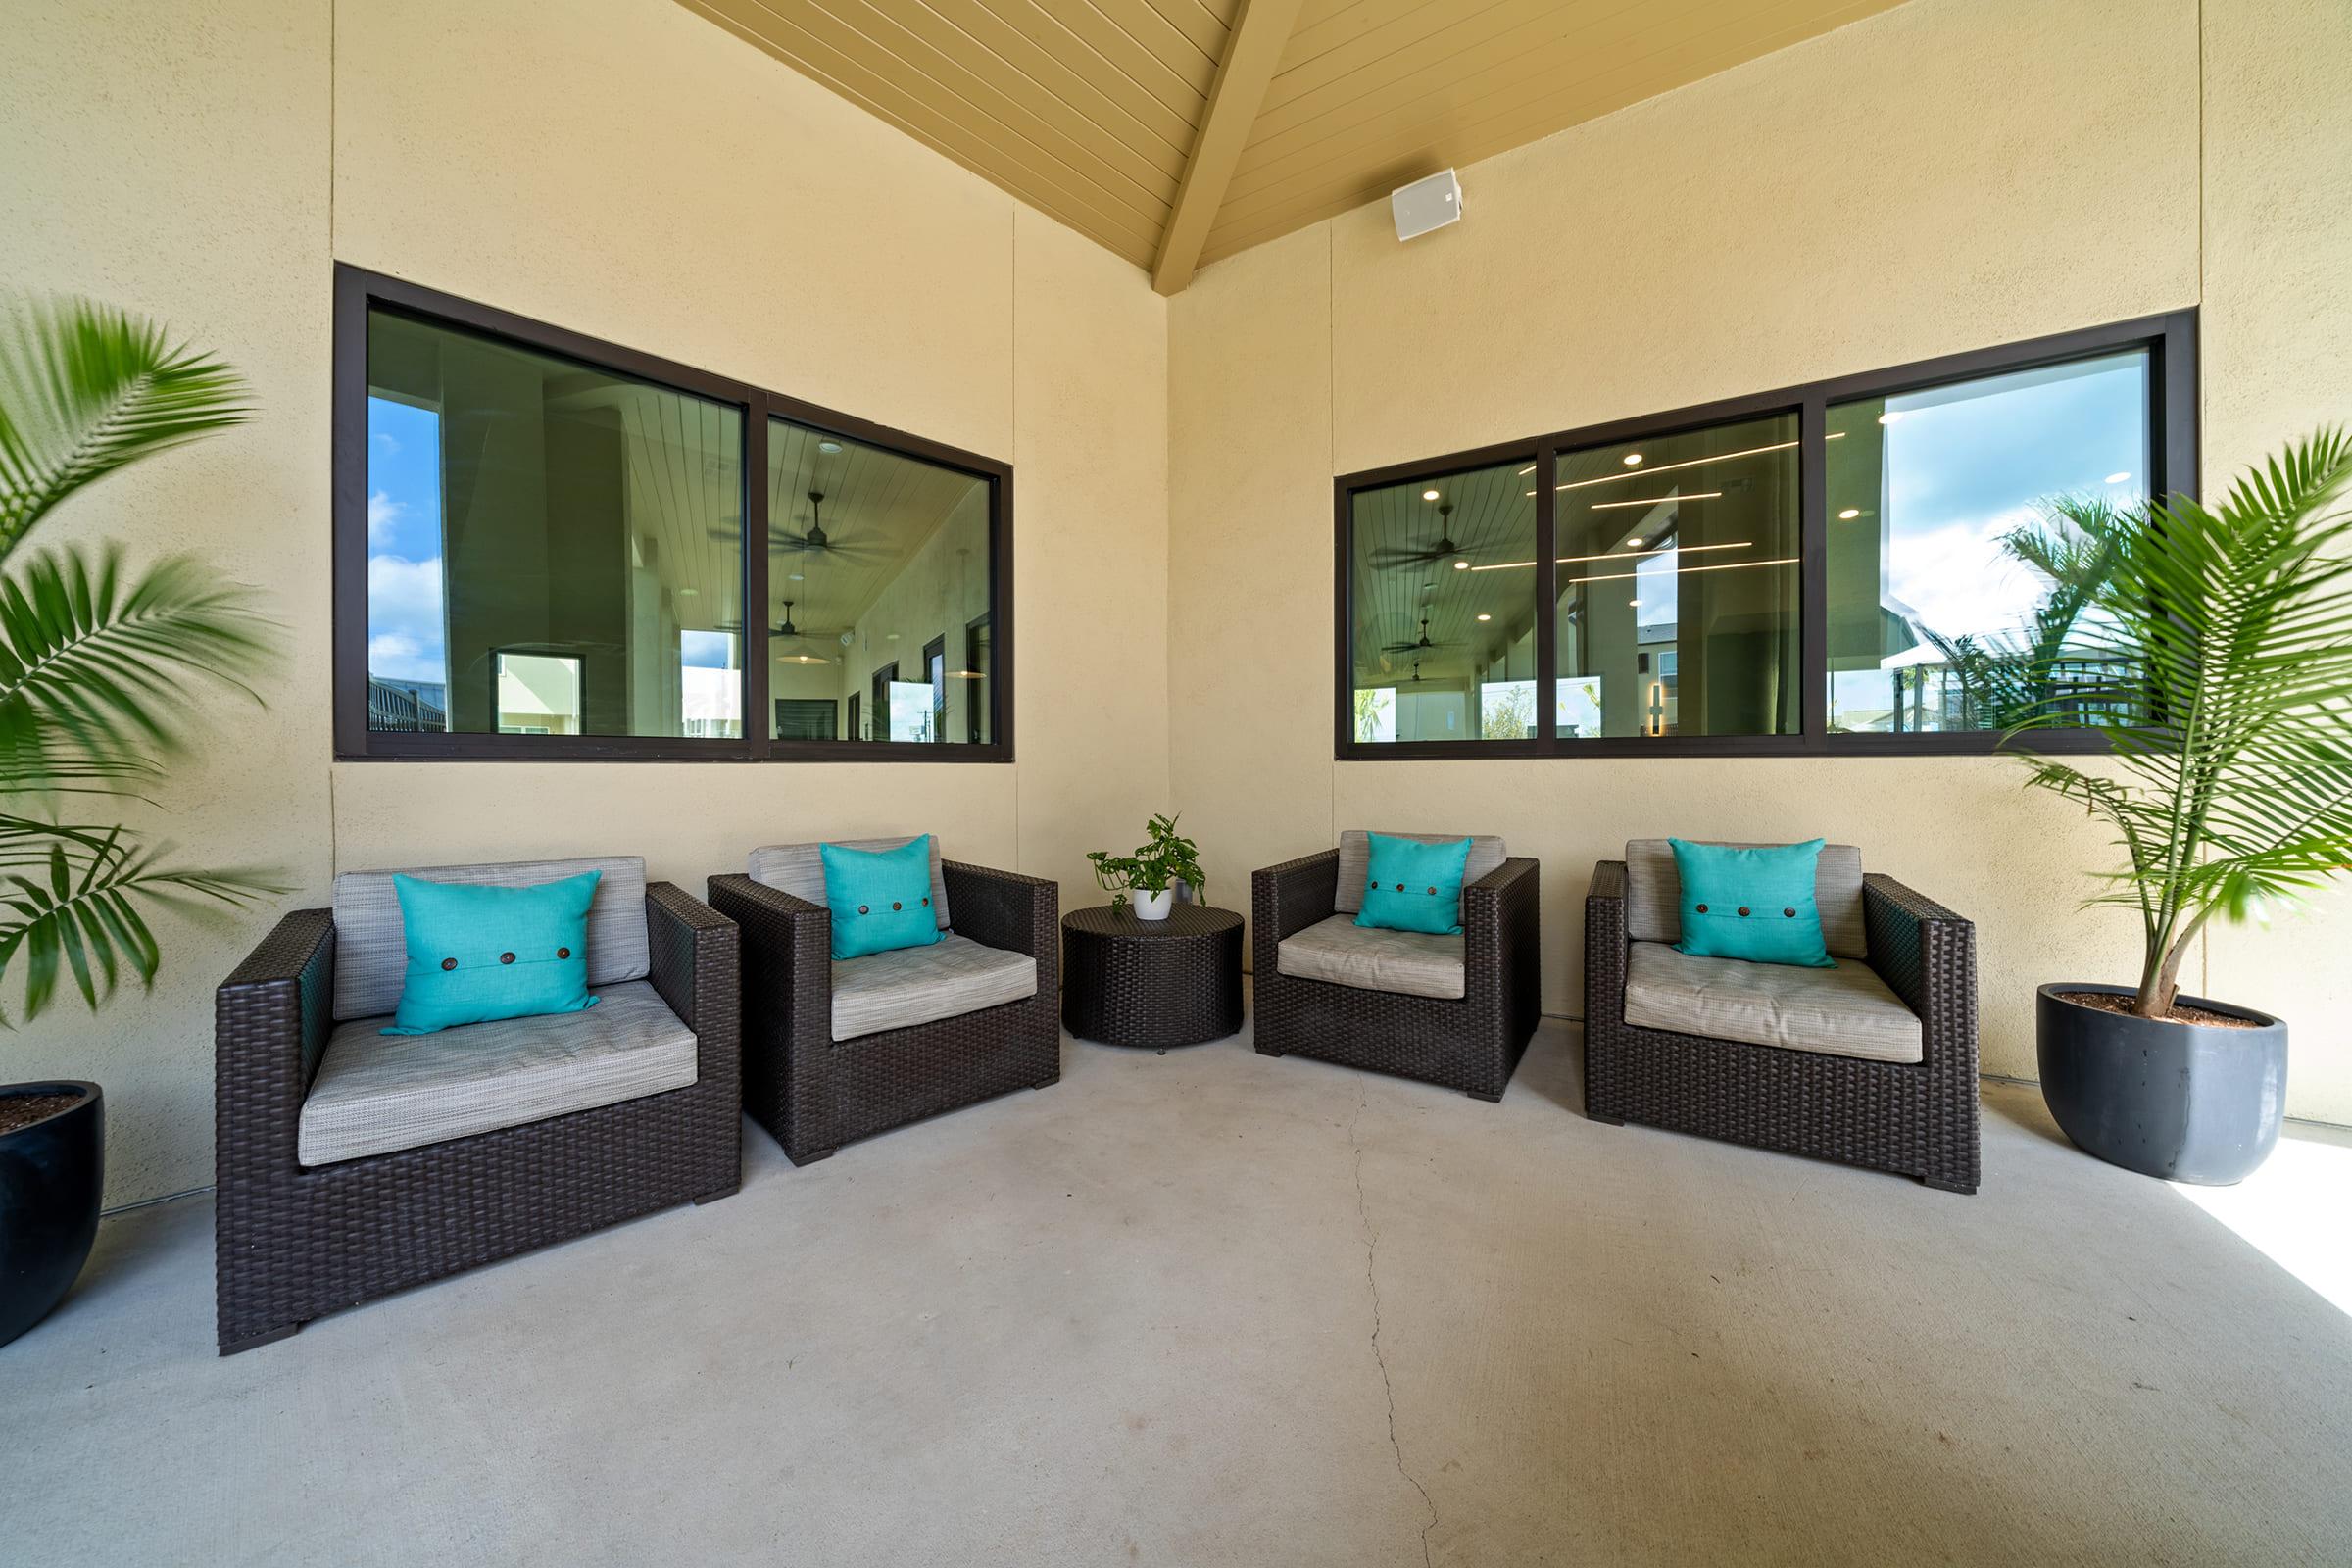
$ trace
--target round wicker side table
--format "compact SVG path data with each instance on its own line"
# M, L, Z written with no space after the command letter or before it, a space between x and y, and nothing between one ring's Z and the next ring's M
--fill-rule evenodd
M1238 1032L1243 1021L1242 961L1243 919L1237 911L1180 903L1163 921L1142 921L1127 909L1094 906L1063 916L1063 1023L1074 1037L1110 1045L1163 1049L1224 1038Z

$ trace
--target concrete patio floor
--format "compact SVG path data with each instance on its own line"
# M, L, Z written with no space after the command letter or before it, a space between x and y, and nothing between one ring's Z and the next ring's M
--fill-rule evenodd
M292 1340L224 1361L213 1357L211 1204L187 1199L110 1219L81 1285L57 1315L0 1353L0 1561L41 1563L1531 1564L1547 1563L2308 1563L2352 1561L2352 1320L2177 1190L2097 1163L2062 1142L2031 1090L1987 1085L1983 1193L1953 1198L1898 1179L1581 1118L1573 1026L1547 1022L1502 1104L1250 1051L1245 1038L1159 1055L1065 1043L1063 1082L860 1145L802 1171L747 1123L744 1190L318 1322Z

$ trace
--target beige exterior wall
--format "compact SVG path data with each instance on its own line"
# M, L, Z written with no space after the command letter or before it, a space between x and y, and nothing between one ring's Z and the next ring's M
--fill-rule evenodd
M2352 203L2343 199L2352 112L2332 77L2352 49L2352 18L2332 0L2107 1L1923 0L1466 171L1469 221L1404 248L1371 207L1217 265L1170 303L1131 268L676 7L655 0L236 0L161 4L23 8L0 65L0 280L89 294L156 315L247 371L263 412L254 425L112 481L70 511L52 535L202 551L272 596L292 653L262 710L220 700L220 738L144 819L206 860L275 864L311 903L337 867L635 849L690 888L765 839L929 827L957 855L1061 878L1067 899L1093 897L1082 852L1133 843L1145 812L1172 804L1204 846L1219 902L1244 903L1250 868L1331 843L1341 825L1493 828L1545 862L1547 1009L1580 1011L1579 907L1592 863L1639 832L1840 837L1981 922L1986 1069L2030 1076L2032 985L2130 969L2130 922L2074 914L2082 869L2107 862L2098 835L1992 760L1910 760L1335 764L1329 749L1333 473L2194 303L2204 310L2206 454L2217 476L2324 418L2352 416ZM1009 460L1016 466L1018 754L1014 766L338 765L328 760L328 286L338 258ZM92 1019L65 1010L5 1041L6 1077L95 1076L112 1102L112 1202L210 1181L211 988L269 921L259 913L207 927L172 921L165 980ZM2352 1123L2352 987L2335 920L2213 939L2203 985L2294 1021L2293 1112Z
M2193 0L1914 0L1898 9L1466 170L1463 224L1399 246L1384 207L1365 208L1209 268L1171 305L1171 703L1175 792L1218 880L1331 844L1344 826L1499 832L1544 862L1545 1010L1582 1013L1581 906L1592 865L1638 835L1838 839L1980 922L1984 1069L2033 1076L2032 992L2044 979L2131 979L2137 924L2120 913L2077 914L2085 869L2112 863L2102 833L2057 802L2022 793L2015 764L1969 759L1336 762L1331 758L1332 474L2191 305L2204 307L2207 472L2220 476L2323 419L2352 417L2352 204L2344 200L2352 117L2333 78L2352 52L2352 17L2327 0L2205 6ZM2352 982L2339 895L2332 921L2215 937L2203 984L2214 994L2285 1012L2295 1028L2290 1111L2352 1122Z
M0 281L85 293L154 315L247 371L262 411L253 425L112 481L64 514L57 537L122 537L138 554L192 547L269 591L295 653L261 710L220 703L220 739L169 791L161 824L193 858L281 866L299 905L319 900L335 867L629 851L693 891L760 841L925 828L956 856L1066 879L1068 897L1091 891L1083 851L1132 839L1167 799L1165 306L1140 272L666 0L219 0L19 8L0 66ZM329 295L333 261L347 261L1009 461L1016 466L1017 763L1010 765L333 765L328 726ZM0 1080L63 1073L105 1083L111 1111L109 1201L135 1200L211 1181L211 990L274 916L259 912L208 928L169 921L165 979L93 1019L65 1008L1 1043Z

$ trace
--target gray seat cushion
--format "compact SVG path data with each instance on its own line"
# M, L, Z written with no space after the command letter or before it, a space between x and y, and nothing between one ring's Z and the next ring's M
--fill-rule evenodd
M1922 1022L1865 962L1846 958L1828 970L1689 956L1662 942L1630 942L1624 1015L1627 1023L1649 1029L1893 1063L1918 1063L1924 1056Z
M466 1025L423 1036L386 1037L387 1015L344 1022L332 1032L299 1119L298 1157L305 1166L317 1166L466 1137L689 1086L697 1081L697 1038L647 981L598 987L598 1004L581 1012L536 1016Z
M342 873L335 878L332 899L335 939L333 1017L341 1021L394 1012L404 987L407 956L404 924L393 882L396 873L439 883L511 887L534 886L594 870L602 873L588 918L587 945L588 982L595 986L644 979L651 972L645 908L646 875L642 858L616 857Z
M895 950L831 963L831 1036L836 1042L940 1020L1034 997L1038 988L1036 960L1028 955L992 948L951 932L933 946Z
M747 873L751 880L773 887L820 906L828 905L820 843L761 846L750 853ZM931 839L930 861L933 906L940 930L949 929L951 921L939 841L935 834ZM864 851L883 851L903 846L919 835L906 834L893 837L827 841L839 847Z
M1668 841L1664 838L1630 841L1626 847L1627 883L1626 902L1627 934L1635 942L1676 943L1681 940L1680 915L1681 894L1678 867ZM1863 870L1859 849L1849 845L1826 844L1816 863L1816 899L1827 950L1834 957L1865 959L1868 956L1863 900ZM1732 842L1730 848L1765 848L1769 846Z
M1334 909L1352 915L1360 911L1368 874L1369 858L1368 832L1348 829L1341 834ZM1449 843L1470 836L1472 845L1464 867L1463 885L1467 887L1499 868L1507 858L1507 849L1501 837L1458 834L1399 833L1376 830L1388 837L1426 843Z
M1465 938L1460 934L1446 935L1357 927L1351 914L1335 914L1284 939L1278 946L1278 970L1283 976L1314 980L1368 990L1444 999L1461 999L1465 994Z

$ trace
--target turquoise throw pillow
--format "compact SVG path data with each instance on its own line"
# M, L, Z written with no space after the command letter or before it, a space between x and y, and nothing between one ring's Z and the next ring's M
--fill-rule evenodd
M1434 844L1370 833L1368 878L1356 926L1437 934L1460 933L1460 894L1464 871L1472 842L1469 838Z
M581 1011L598 1000L587 993L587 916L602 872L592 871L526 888L447 884L395 875L395 890L403 914L408 963L393 1026L381 1030L384 1035L423 1035L461 1025L524 1016Z
M1827 952L1816 901L1816 867L1825 840L1766 848L1742 849L1669 839L1681 884L1681 940L1676 946L1683 954L1795 966L1834 967L1836 962Z
M819 845L831 920L831 956L837 961L888 951L933 945L942 939L931 898L930 838L926 833L895 849L875 852L829 844Z

